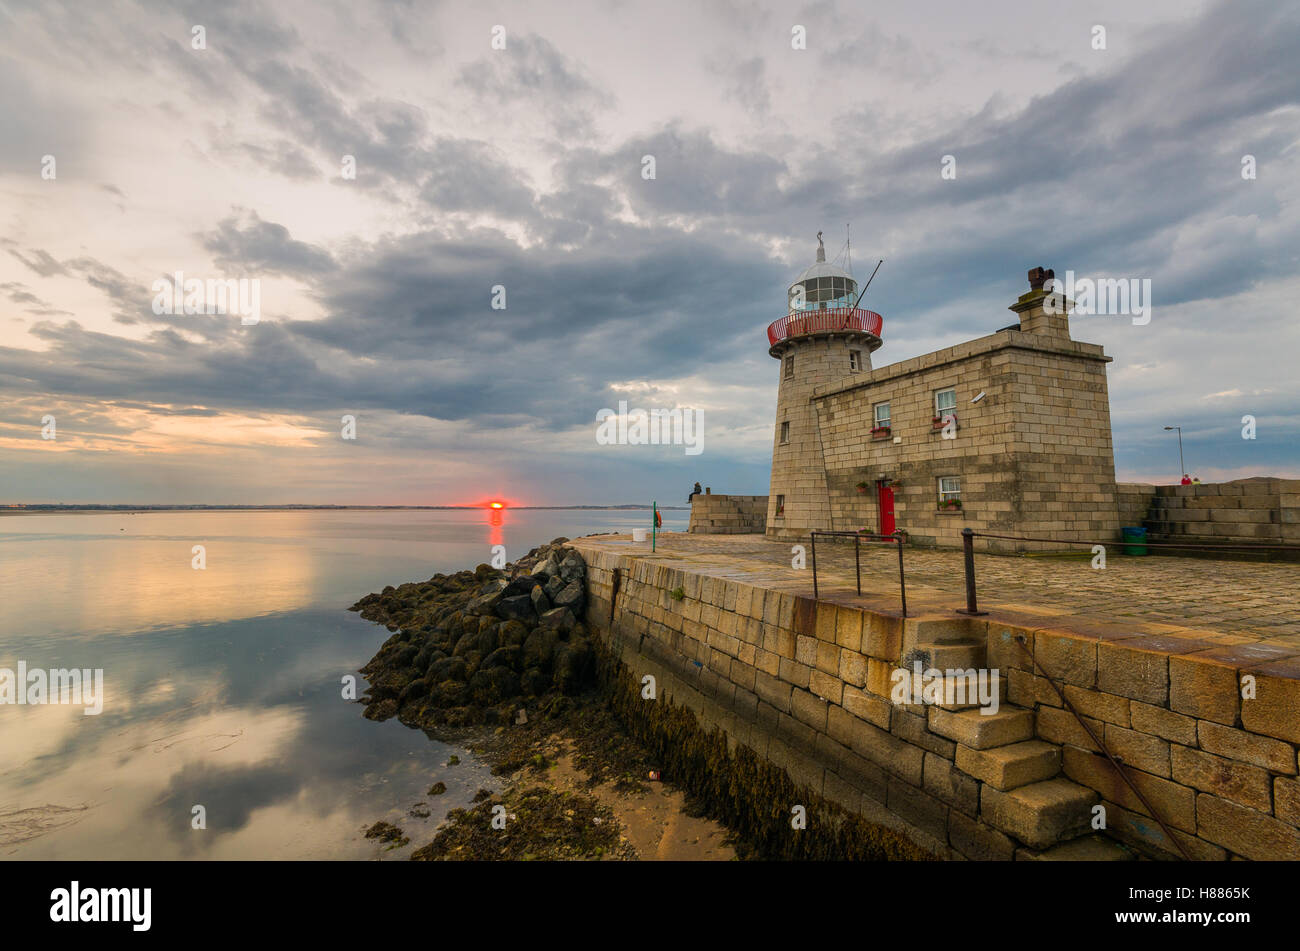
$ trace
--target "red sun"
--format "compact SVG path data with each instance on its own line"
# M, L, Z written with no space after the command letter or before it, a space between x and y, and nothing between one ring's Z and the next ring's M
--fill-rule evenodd
M505 508L505 503L500 501L493 501L488 504L490 508L499 510Z

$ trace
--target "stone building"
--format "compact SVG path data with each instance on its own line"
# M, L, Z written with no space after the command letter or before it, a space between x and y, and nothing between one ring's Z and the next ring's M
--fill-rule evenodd
M1115 538L1119 525L1106 373L1107 358L1101 346L1071 340L1067 315L1072 302L1044 288L1054 275L1038 267L1029 273L1030 289L1009 306L1020 321L986 336L915 358L874 369L870 355L882 345L882 316L857 307L858 285L848 272L827 262L819 247L816 261L790 285L788 314L768 327L769 354L779 361L779 386L766 534L780 538L805 537L810 530L860 530L888 534L900 529L919 544L959 545L961 530L1082 540ZM986 539L983 547L1022 550L1040 545Z

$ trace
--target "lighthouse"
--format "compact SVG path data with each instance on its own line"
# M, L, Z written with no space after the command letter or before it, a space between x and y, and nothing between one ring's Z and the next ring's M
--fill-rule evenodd
M769 355L778 361L779 381L766 535L781 538L804 536L813 529L831 529L832 523L825 457L813 395L818 388L849 383L871 370L871 353L881 346L882 317L874 312L857 308L858 284L847 270L827 261L820 231L816 259L788 287L786 314L768 326Z

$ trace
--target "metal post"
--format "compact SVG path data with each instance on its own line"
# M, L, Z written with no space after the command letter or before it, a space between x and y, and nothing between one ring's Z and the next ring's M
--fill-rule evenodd
M855 565L857 589L857 595L861 597L861 580L860 557L860 534L855 534Z
M652 501L652 553L656 550L657 540L657 524L659 520L657 510L657 501Z
M957 613L973 616L987 615L988 612L978 610L976 598L976 588L973 552L973 542L974 532L969 528L964 528L962 532L966 593L966 609L957 609Z
M907 618L907 609L905 587L905 580L903 564L903 549L904 541L903 536L896 532L895 535L898 547L899 572L900 580L900 592L902 611L902 617Z
M814 588L814 599L818 600L817 570L815 548L815 532L811 532L810 537L811 554Z

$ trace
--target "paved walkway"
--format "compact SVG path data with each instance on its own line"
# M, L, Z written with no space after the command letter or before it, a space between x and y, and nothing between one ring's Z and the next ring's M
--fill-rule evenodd
M1300 564L1229 561L1164 556L1124 557L1112 546L1105 569L1091 568L1091 558L975 554L979 607L1000 616L1028 615L1073 626L1092 624L1132 626L1145 633L1173 633L1191 630L1226 645L1264 640L1275 646L1300 648ZM652 557L649 544L632 544L629 536L590 536L582 541L699 571L812 597L811 552L804 570L792 569L792 543L769 540L759 535L712 535L669 533L659 535L656 553ZM892 545L861 545L863 596L855 594L853 546L850 542L820 542L816 553L821 598L895 613L900 607L897 549ZM965 604L963 560L959 551L906 548L904 558L909 616L950 613Z

